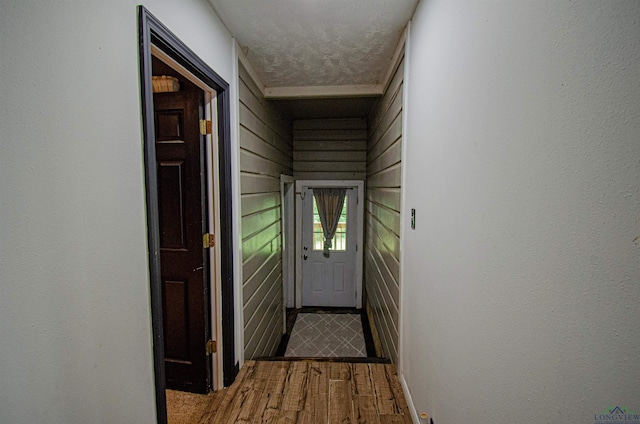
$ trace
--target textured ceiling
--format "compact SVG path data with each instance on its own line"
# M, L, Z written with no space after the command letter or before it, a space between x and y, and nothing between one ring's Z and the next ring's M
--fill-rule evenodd
M402 33L419 0L209 0L222 20L245 51L248 59L267 87L289 87L378 84L384 75Z

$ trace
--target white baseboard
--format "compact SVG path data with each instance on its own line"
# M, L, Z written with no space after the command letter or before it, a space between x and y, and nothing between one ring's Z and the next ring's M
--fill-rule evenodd
M411 417L414 424L419 424L420 420L414 404L407 384L403 373L398 376L404 393L405 398L407 402Z

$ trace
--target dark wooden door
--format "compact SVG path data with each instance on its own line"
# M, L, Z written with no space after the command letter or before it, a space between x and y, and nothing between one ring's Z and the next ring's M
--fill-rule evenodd
M162 285L166 380L167 388L198 393L206 393L209 386L207 357L205 348L208 337L207 313L208 295L206 274L207 268L203 247L202 236L206 229L204 166L203 145L199 125L203 102L203 93L195 91L172 93L159 93L154 95L154 101L160 232L161 272Z

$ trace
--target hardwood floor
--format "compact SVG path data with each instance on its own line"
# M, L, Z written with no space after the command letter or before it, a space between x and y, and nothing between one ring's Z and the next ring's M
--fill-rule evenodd
M367 424L412 423L411 418L396 372L395 364L322 362L318 361L246 361L233 386L215 394L197 424L255 423L319 424L350 423Z

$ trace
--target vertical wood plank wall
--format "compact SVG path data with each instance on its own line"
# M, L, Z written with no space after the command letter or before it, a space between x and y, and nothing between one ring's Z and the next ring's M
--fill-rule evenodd
M366 183L364 272L366 299L375 322L385 356L396 363L398 343L399 263L401 179L403 80L404 60L402 58L387 90L374 106L368 119L368 131Z
M239 63L239 99L241 191L243 287L244 335L244 357L248 359L263 356L273 355L280 341L283 330L282 317L283 309L280 192L280 174L292 175L292 145L291 122L285 120L263 96L243 66Z
M364 180L366 174L367 124L366 119L356 118L352 119L329 119L297 120L293 122L293 159L294 177L298 179L319 180Z

